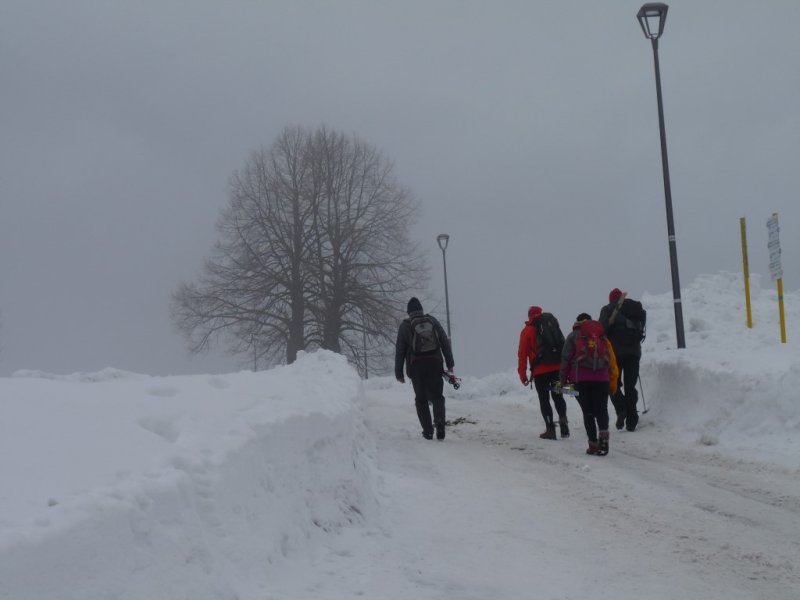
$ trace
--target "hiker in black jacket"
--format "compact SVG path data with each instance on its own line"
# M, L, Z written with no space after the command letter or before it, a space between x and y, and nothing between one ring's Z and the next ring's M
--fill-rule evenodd
M646 313L640 302L626 297L628 295L615 287L609 294L609 303L602 308L599 319L614 350L619 370L617 392L610 397L617 416L615 425L618 431L624 427L629 431L635 431L638 421L638 413L637 409L638 395L636 384L639 377L639 370L641 355L641 344L645 337Z
M443 394L443 360L448 371L452 372L454 364L450 340L439 322L433 317L424 313L420 302L415 296L409 300L407 307L408 318L403 320L398 328L395 359L395 377L401 383L405 383L404 370L410 378L414 389L416 410L424 439L432 439L435 425L437 440L445 439L445 400ZM433 420L431 416L429 402L433 405Z

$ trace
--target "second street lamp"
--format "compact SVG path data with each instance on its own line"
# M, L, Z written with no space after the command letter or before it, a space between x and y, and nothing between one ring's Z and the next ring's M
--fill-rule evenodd
M645 35L652 43L654 59L659 123L661 145L662 165L664 183L669 250L672 281L677 343L678 348L685 348L684 328L683 319L674 224L668 163L664 119L658 51L658 40L663 33L668 7L665 3L645 3L636 14Z
M439 234L437 237L437 243L442 251L443 257L444 278L445 290L446 312L447 328L447 332L449 339L451 336L449 303L446 264L446 250L449 240L449 234Z

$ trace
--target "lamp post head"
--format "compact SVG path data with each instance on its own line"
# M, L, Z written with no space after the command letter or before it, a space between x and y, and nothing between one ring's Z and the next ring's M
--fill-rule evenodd
M656 40L660 38L663 33L668 9L668 5L661 3L645 3L638 12L637 16L645 36L649 39Z
M436 239L438 244L442 251L444 251L447 247L449 239L449 235L447 234L439 234Z

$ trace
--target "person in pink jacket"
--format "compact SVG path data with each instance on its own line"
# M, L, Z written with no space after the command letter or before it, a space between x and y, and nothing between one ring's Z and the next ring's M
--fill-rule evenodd
M559 375L561 385L573 384L577 393L577 399L582 409L589 446L586 453L596 455L607 455L609 450L609 425L608 402L609 392L614 393L617 387L618 369L612 345L606 337L603 326L597 321L592 320L589 314L581 313L576 319L571 332L565 341Z

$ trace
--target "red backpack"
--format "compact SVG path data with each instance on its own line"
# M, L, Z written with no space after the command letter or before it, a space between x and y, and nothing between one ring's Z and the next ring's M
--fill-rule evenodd
M577 331L576 342L575 363L582 368L595 371L608 369L610 364L607 342L604 328L600 322L592 320L587 320L582 322Z

